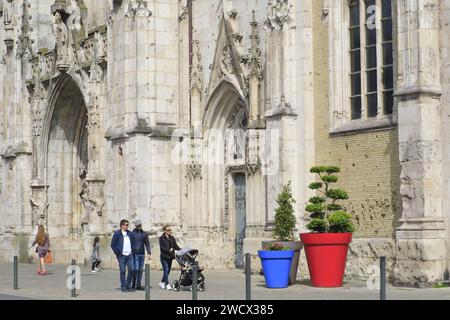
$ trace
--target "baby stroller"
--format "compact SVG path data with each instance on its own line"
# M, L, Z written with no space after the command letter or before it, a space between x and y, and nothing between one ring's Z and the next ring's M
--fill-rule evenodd
M175 255L175 259L179 264L181 268L181 272L179 280L174 281L173 286L174 291L180 291L182 287L189 287L191 291L193 290L192 286L193 282L193 268L197 268L197 274L198 278L197 283L197 287L199 291L205 291L205 278L202 273L203 269L199 268L198 263L196 259L198 255L198 250L188 248L184 248L184 249L177 251Z

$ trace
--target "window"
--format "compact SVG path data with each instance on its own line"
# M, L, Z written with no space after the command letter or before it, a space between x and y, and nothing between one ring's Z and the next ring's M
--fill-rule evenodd
M350 90L350 120L358 119L379 118L393 113L393 47L392 24L392 7L391 0L353 0L348 2L349 18L349 50L350 68L349 72Z

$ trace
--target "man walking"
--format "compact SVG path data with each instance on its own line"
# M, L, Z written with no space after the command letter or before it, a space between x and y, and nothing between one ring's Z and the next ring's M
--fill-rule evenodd
M145 260L145 249L150 257L151 251L148 235L143 229L141 220L135 220L135 228L132 233L134 240L134 245L133 249L134 257L134 270L135 270L133 279L132 288L138 290L145 290L145 288L141 285L143 269Z
M119 263L120 269L120 275L121 291L127 293L125 292L135 291L132 288L132 279L134 271L134 261L133 254L134 240L132 236L130 231L128 229L130 223L126 220L122 220L120 223L120 230L116 231L113 236L111 243L111 247L117 258ZM126 274L127 268L128 270L128 274Z

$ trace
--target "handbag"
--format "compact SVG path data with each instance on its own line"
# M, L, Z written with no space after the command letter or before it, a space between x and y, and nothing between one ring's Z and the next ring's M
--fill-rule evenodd
M53 258L52 254L50 250L49 249L44 259L44 263L47 264L52 264L53 262Z

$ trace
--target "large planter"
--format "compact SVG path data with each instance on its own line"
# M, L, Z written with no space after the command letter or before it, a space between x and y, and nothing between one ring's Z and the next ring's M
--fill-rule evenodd
M261 250L257 252L259 257L260 257L264 274L266 285L269 288L284 288L288 287L289 283L289 279L291 264L295 253L294 250L276 251L271 251Z
M291 285L295 284L297 276L298 270L299 261L301 249L303 248L303 246L302 242L298 241L285 242L269 241L262 241L262 249L265 250L270 250L271 246L275 245L281 247L287 247L290 249L295 251L292 261L289 279L289 285Z
M304 234L300 234L301 241L303 242L309 270L312 285L316 287L338 287L342 286L345 269L347 254L349 245L352 239L352 233L306 233Z

